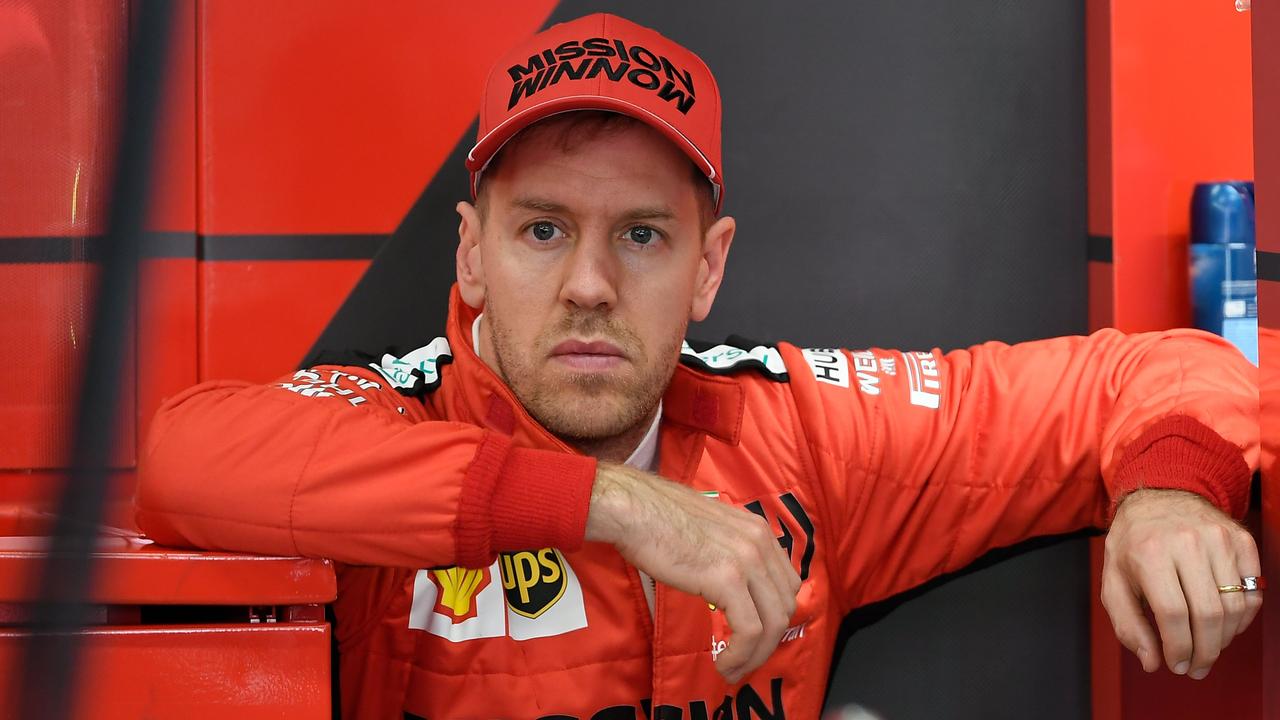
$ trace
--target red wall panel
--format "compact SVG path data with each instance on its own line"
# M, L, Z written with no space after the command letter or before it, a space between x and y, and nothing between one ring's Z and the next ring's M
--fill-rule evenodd
M201 335L200 364L202 379L241 379L265 382L292 371L369 264L362 260L296 261L218 261L201 263L200 274Z
M1253 9L1253 43L1256 193L1258 251L1280 254L1280 4L1258 0ZM1264 458L1271 458L1263 467L1263 503L1262 514L1265 576L1280 579L1280 469L1275 458L1280 452L1280 277L1273 276L1259 281L1259 316L1261 326L1272 329L1260 335L1262 385ZM1264 716L1270 719L1280 718L1280 610L1279 595L1274 591L1263 609L1264 655L1263 660Z
M87 260L94 246L83 237L101 233L105 220L105 204L115 138L113 112L122 94L119 76L126 38L127 5L119 1L0 4L0 125L0 258L0 367L0 425L5 431L0 447L0 468L45 469L61 467L66 444L62 434L75 403L81 358L89 338L94 273ZM132 465L133 425L125 421L115 464ZM123 378L126 417L132 414L133 374ZM5 500L5 489L0 486L0 503Z
M227 1L199 3L198 159L198 229L203 236L391 233L474 120L483 78L495 57L521 37L537 31L555 2L430 4L404 1L381 3L375 8L336 0L272 2ZM294 368L366 267L368 260L320 260L303 253L297 260L219 260L200 263L200 377L266 381Z
M1161 2L1157 0L1127 0L1111 4L1112 206L1114 243L1116 326L1128 331L1154 330L1190 324L1186 250L1191 190L1196 181L1253 178L1253 124L1251 100L1250 14L1236 12L1231 2Z
M373 6L337 0L288 0L265 3L249 0L224 0L200 3L200 84L201 230L204 234L391 232L477 114L482 79L496 56L521 36L534 33L548 15L554 2L505 3L492 0L462 3L383 2Z

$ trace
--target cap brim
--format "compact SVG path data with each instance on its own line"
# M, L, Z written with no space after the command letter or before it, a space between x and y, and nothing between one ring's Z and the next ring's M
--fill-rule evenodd
M721 207L722 185L710 161L687 137L665 120L639 106L617 98L595 95L580 95L555 98L528 108L508 118L480 139L467 155L466 166L471 173L471 195L475 198L480 177L490 161L512 137L529 126L552 115L583 110L597 110L614 112L632 117L652 127L676 145L701 170L713 187L714 212L718 215Z

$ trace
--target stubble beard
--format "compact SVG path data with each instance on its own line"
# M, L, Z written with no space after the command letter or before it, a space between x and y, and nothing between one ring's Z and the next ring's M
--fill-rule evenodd
M614 318L596 311L580 311L566 316L552 328L539 335L530 354L521 353L501 319L501 313L487 300L484 322L500 375L533 419L566 443L584 450L606 446L613 440L637 434L636 441L642 436L673 376L687 324L682 323L651 358L637 336ZM621 348L627 356L632 372L592 373L550 370L546 359L553 345L571 336L603 337Z

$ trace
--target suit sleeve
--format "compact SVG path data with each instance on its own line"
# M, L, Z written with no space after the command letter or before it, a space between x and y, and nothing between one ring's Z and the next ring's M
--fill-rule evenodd
M848 608L888 597L941 574L961 568L989 550L1036 536L1106 525L1123 495L1143 487L1194 491L1237 518L1246 510L1251 472L1259 460L1257 370L1224 340L1191 329L1133 335L1105 329L1088 337L1069 337L1011 345L991 343L952 353L784 349L828 515L831 571Z
M161 544L261 553L325 557L349 564L397 567L486 566L497 552L538 547L576 548L582 541L595 465L594 458L513 446L508 436L469 424L430 420L422 403L385 387L385 380L369 369L321 365L271 385L219 382L201 384L166 402L153 423L140 464L135 506L139 528Z

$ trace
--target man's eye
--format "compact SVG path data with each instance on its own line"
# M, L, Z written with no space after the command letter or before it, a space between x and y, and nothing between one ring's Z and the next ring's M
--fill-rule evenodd
M554 239L557 229L555 225L549 222L539 222L532 225L529 229L536 240L544 242Z
M642 245L647 245L653 240L654 232L652 228L645 226L636 226L627 231L627 238L633 242Z

